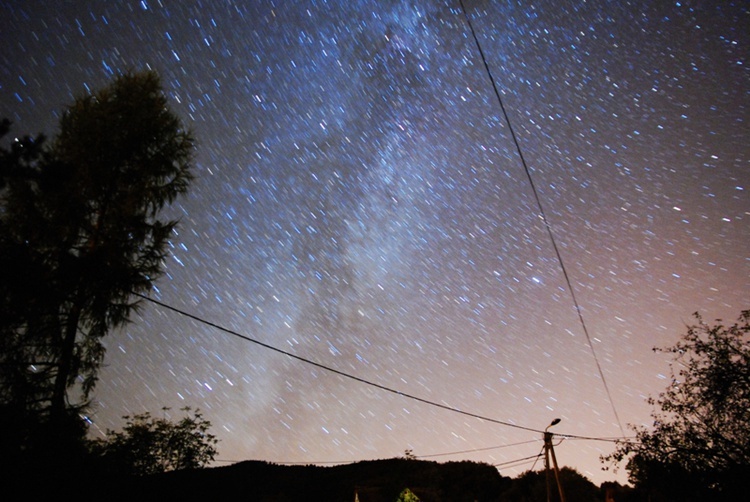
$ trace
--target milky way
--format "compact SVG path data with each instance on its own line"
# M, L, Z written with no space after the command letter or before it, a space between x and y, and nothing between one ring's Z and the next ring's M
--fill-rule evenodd
M617 438L632 424L649 424L647 398L667 385L668 360L650 348L674 343L695 311L731 322L750 304L750 142L748 138L750 12L742 2L650 2L645 8L622 2L465 2L488 66L488 73L459 2L238 2L125 0L108 2L1 2L0 29L6 49L0 57L0 111L14 122L14 134L53 133L62 107L127 70L154 69L160 74L170 105L197 136L196 179L188 195L169 210L181 221L154 298L242 335L375 384L522 428L480 420L379 389L272 351L145 301L131 325L105 339L108 351L90 416L93 435L122 425L121 415L190 406L201 409L220 439L218 463L250 459L284 462L325 463L400 456L409 448L419 457L437 460L469 459L497 464L504 475L517 475L534 463L506 464L539 453L542 438L536 432L560 416L557 432L590 437ZM625 476L602 471L598 456L613 449L609 442L570 439L557 446L557 458L598 482ZM526 173L489 75L495 82L531 177ZM546 223L554 237L589 336L582 325Z

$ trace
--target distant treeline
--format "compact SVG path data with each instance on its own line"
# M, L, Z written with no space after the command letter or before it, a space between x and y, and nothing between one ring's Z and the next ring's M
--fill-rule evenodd
M288 502L294 501L358 502L397 502L400 496L407 488L423 502L448 501L461 502L488 501L492 502L546 500L546 480L543 472L531 472L514 479L503 476L492 465L467 461L442 463L401 458L394 458L327 467L309 465L287 466L258 461L248 461L222 467L178 471L152 476L133 478L100 478L95 489L97 495L110 500L178 500L184 498L191 500L232 500ZM630 500L628 488L613 484L599 488L573 469L564 468L561 472L563 483L567 483L566 499L580 501L604 501L606 489L620 501ZM553 501L558 499L553 492Z

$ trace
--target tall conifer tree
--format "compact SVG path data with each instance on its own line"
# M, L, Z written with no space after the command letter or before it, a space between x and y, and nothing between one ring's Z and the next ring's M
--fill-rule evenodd
M168 240L177 222L163 217L163 209L188 189L194 144L192 136L168 107L158 76L152 72L120 75L104 88L75 100L63 113L58 135L46 146L39 140L24 139L3 151L0 190L0 263L10 276L0 291L4 305L0 314L3 354L0 361L0 397L4 406L34 414L40 422L63 423L85 406L95 385L104 354L102 338L113 329L125 325L138 302L133 293L146 293L161 274Z

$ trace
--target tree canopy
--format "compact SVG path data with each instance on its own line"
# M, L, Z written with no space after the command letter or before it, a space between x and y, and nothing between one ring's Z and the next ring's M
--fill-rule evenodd
M697 324L687 327L687 333L672 347L657 350L672 354L671 382L665 391L648 401L653 407L653 427L634 427L637 439L619 444L615 452L605 458L616 463L626 461L630 479L636 487L648 491L655 500L720 500L734 498L750 473L750 332L750 310L742 312L737 322L729 327L719 321L712 325L704 322L700 315L695 314Z
M541 500L546 500L548 491L547 482L555 483L554 477L550 481L544 471L525 471L512 481L507 489L502 493L500 500L507 502L521 502ZM586 477L575 469L563 466L560 470L560 481L563 486L566 500L584 502L596 502L601 500L600 489ZM556 501L560 500L559 493L555 486L550 492L551 500Z
M162 210L189 187L194 140L169 107L157 74L150 72L120 75L104 88L76 99L62 114L58 134L49 142L44 137L15 139L8 148L0 148L0 265L7 275L0 286L0 400L5 420L17 426L27 423L59 424L76 420L78 411L86 406L104 356L103 336L126 323L138 302L133 293L146 293L161 274L167 242L177 222L162 217ZM0 133L8 134L9 122L3 121Z
M125 416L126 424L121 432L108 430L105 439L93 440L90 444L93 454L102 460L105 469L118 474L147 475L185 469L200 468L212 461L217 451L215 446L218 441L213 434L208 433L211 423L203 418L202 414L196 409L190 417L191 408L185 407L186 416L175 422L162 418L154 418L148 413L132 416Z

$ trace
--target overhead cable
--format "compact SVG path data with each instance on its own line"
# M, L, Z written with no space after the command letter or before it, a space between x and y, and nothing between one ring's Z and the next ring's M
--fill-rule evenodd
M536 439L509 444L471 449L459 451L432 454L420 455L416 455L416 458L430 458L442 456L448 456L469 453L498 449L522 445L528 444L536 442L541 441L541 439Z
M225 333L294 359L338 375L384 391L435 407L504 426L541 434L545 431L512 423L473 413L422 398L361 378L278 348L234 331L178 308L136 292L132 292L133 295L166 309ZM614 442L618 442L624 438L600 438L557 433L555 436L575 439Z
M236 337L289 357L341 376L379 389L397 395L432 406L489 422L509 427L541 434L543 430L523 426L469 412L450 406L425 399L379 384L367 380L336 369L297 355L249 337L174 307L162 302L133 291L134 295L167 309Z
M548 234L565 280L581 325L597 367L601 379L612 409L615 419L624 437L625 433L596 353L571 282L558 247L550 224L547 218L540 198L516 135L506 110L498 88L470 18L465 8L463 0L459 0L463 13L472 35L499 104L527 177L538 207L540 215Z

